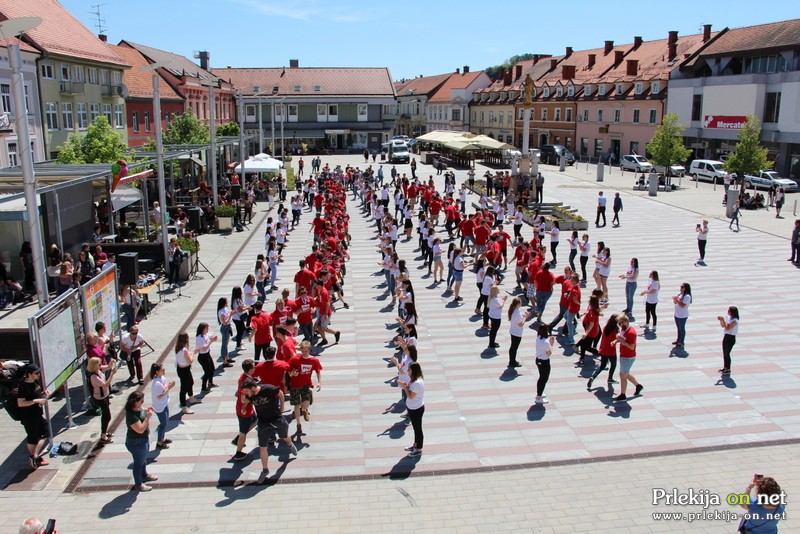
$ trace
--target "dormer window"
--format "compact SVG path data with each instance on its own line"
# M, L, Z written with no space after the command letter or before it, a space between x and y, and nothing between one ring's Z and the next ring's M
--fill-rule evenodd
M573 97L574 95L574 86L570 84L570 85L567 86L567 96L569 97Z
M599 85L598 88L598 96L605 96L606 90L605 86L603 85Z
M587 96L591 96L592 94L592 90L593 90L591 85L587 85L586 87L585 85L585 95Z
M623 84L617 84L616 87L616 93L617 95L621 95L623 93L624 89L624 88Z
M550 95L550 90L548 86L544 86L543 89L543 96L544 98L548 98Z
M301 90L301 86L299 85L295 85L294 87L294 91L296 92L300 92Z
M556 88L556 96L558 97L562 97L563 95L563 89L561 85L558 85Z
M651 93L655 94L659 92L660 90L660 82L653 82L651 88Z
M635 94L637 95L641 95L643 92L643 85L641 82L637 82L635 85Z

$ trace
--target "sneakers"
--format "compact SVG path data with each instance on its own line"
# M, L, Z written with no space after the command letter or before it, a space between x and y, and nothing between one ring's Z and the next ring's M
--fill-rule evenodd
M328 340L326 339L324 339L318 343L318 346L323 346L328 344Z
M405 451L410 452L416 450L416 447L414 445L403 448Z
M308 410L306 409L301 408L301 412L303 417L305 421L309 421L310 417L310 414Z
M535 399L535 404L540 404L540 405L544 404L548 404L550 402L549 399L544 396L539 397L538 395Z
M511 362L513 363L509 363L508 367L511 368L517 368L522 367L522 364L518 362Z
M148 492L152 490L152 487L145 484L142 484L136 487L136 489L140 492Z
M615 397L612 399L616 402L620 402L625 401L627 400L627 396L625 394L621 394L616 397Z
M730 369L724 368L718 370L719 373L725 375L730 375L731 372Z
M335 341L337 343L339 343L341 333L339 332L341 331L336 331L334 335Z
M644 386L640 384L638 385L637 385L635 389L634 396L638 396L641 395L641 391L643 390Z
M158 442L157 441L156 446L158 449L168 449L169 447L169 445L163 442Z
M240 452L236 452L232 458L233 461L242 461L246 459L248 455L244 452L242 451L238 451Z
M263 484L265 483L267 479L269 474L269 470L267 469L262 469L261 473L260 473L258 478L257 481L258 484Z
M149 474L147 475L145 475L144 480L146 482L158 481L158 476Z
M417 449L415 448L409 452L407 456L407 457L411 458L412 457L417 457L421 456L422 452L420 449Z
M195 413L195 412L187 407L184 407L181 412L183 414L185 414L190 415Z
M231 444L234 446L238 446L238 433L235 438L232 441L231 439Z
M294 443L292 443L289 445L289 449L292 456L297 456L298 454L298 450Z
M33 456L30 456L28 460L28 464L31 469L34 470L38 469L39 465L37 458Z
M618 383L618 381L611 378L610 377L607 381L608 384L614 384Z

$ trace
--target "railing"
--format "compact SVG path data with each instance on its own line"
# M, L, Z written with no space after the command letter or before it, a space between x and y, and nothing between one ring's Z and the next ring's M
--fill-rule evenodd
M102 96L117 96L122 94L122 85L102 85L101 92Z
M60 84L60 94L84 94L84 83L79 82L61 81Z

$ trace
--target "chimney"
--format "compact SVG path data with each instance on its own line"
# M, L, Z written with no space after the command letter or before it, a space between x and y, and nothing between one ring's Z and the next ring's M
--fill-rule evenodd
M596 59L596 54L588 54L588 63L587 68L590 69L595 65Z
M550 62L550 70L554 70L556 68L558 61L557 59L551 59Z
M455 70L455 74L460 74L460 68L456 68Z
M612 40L606 40L605 43L604 54L609 54L612 50L614 46L614 41Z
M533 63L534 65L538 63L538 62L541 58L542 57L538 54L534 54L533 59Z
M297 59L290 59L289 65L290 64L289 68L299 68L299 60Z
M669 31L668 34L668 44L672 44L677 43L678 37L678 31Z
M512 82L512 70L510 67L506 72L504 77L503 80L504 85L507 86L511 84Z
M504 68L500 68L498 74L498 79L500 80L504 80L506 75L506 72Z
M573 52L573 48L571 47L566 47L565 52L565 59L571 56Z
M622 61L624 56L624 51L618 50L616 51L615 52L615 57L614 64L615 66L619 65Z
M562 79L567 80L574 79L576 71L576 65L562 65Z
M514 79L516 80L521 78L522 74L522 67L521 65L517 65L515 66L515 70Z
M107 43L107 36L104 34L99 34L98 37L103 43Z
M626 67L626 74L632 76L636 76L638 72L638 60L634 59L628 59Z
M464 65L466 66L463 66L463 73L466 74L470 72L470 67L468 65Z
M711 36L711 30L712 24L704 24L703 27L703 43L708 42Z
M643 41L642 37L640 36L635 36L634 39L634 49L637 49L642 45Z
M201 51L197 54L200 61L200 67L205 70L209 70L210 57L210 53L207 51Z

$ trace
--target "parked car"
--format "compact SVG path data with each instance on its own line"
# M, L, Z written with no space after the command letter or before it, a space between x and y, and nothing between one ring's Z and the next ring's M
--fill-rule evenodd
M621 157L620 162L620 170L629 170L637 172L649 172L653 170L653 166L645 157L638 155L626 155Z
M562 155L566 157L566 165L574 165L576 158L565 146L559 145L546 144L541 146L540 151L540 162L555 165L560 165L560 158Z
M797 192L798 188L798 184L794 180L782 178L774 171L769 171L761 170L759 176L745 175L744 180L745 188L757 188L769 189L774 183L778 188L783 187L785 192Z
M728 173L724 169L723 162L715 160L696 159L692 161L688 172L694 180L702 180L720 184L730 180Z
M669 171L670 176L677 177L681 177L685 175L686 171L685 166L678 164L674 164L669 167ZM667 173L667 166L653 164L653 170L658 173L666 175Z

